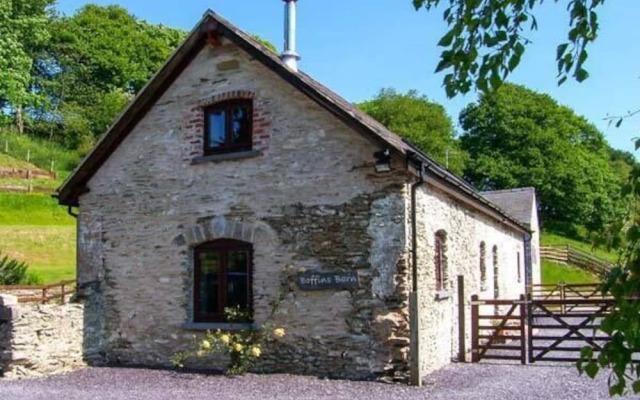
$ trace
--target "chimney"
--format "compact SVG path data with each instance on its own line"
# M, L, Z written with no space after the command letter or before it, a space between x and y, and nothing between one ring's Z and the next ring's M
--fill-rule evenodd
M295 51L296 45L296 0L284 0L285 4L285 41L284 50L281 56L282 61L291 69L296 72L298 71L297 61L301 58Z

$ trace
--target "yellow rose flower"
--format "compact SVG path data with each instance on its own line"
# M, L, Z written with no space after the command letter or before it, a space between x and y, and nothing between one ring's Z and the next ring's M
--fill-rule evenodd
M251 355L257 358L258 356L259 358L261 354L261 350L259 347L253 346L250 351Z
M211 349L211 343L207 340L203 340L201 345L202 349L207 350Z
M230 340L230 336L226 334L225 334L220 337L220 341L225 344L229 344Z
M241 352L243 349L243 345L239 343L235 343L233 346L233 350L236 352Z
M196 353L196 356L199 357L203 357L205 354L206 353L202 350L198 350Z
M274 336L280 338L284 336L285 336L285 330L282 328L278 328L273 331Z

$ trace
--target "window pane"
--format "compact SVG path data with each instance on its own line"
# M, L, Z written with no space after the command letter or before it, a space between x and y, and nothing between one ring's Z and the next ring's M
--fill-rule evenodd
M227 302L226 307L238 307L242 310L247 310L248 306L248 278L246 273L227 273Z
M220 263L220 255L217 253L200 253L199 255L200 275L198 292L200 314L213 314L218 312L220 308L218 298L219 290L218 286L219 282L218 276Z
M234 251L228 253L228 261L227 270L230 272L242 272L247 273L248 261L249 255L247 251Z
M226 116L225 111L221 110L210 112L208 114L208 126L207 139L208 141L207 146L210 148L214 148L223 146L225 142L225 136Z
M252 141L251 139L250 120L249 109L245 106L236 106L231 109L231 141L233 145L239 145L244 144L250 146Z
M243 310L248 310L248 273L249 252L241 250L239 251L231 251L227 253L227 307L238 307Z

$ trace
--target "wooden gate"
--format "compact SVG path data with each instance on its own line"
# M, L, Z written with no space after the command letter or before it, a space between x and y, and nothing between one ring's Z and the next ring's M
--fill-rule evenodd
M527 296L521 295L518 300L480 300L475 294L471 299L472 345L472 363L485 359L519 360L522 364L542 361L573 362L579 360L581 348L590 345L596 355L610 338L599 329L602 318L615 307L614 299L602 297L595 284L573 285L560 284L553 287L538 288L538 291L530 290Z
M610 338L609 336L599 330L601 319L615 306L614 299L579 299L552 300L527 300L528 340L528 359L530 363L541 361L567 361L574 362L580 359L580 350L586 346L591 346L596 354Z
M472 362L477 362L484 359L520 360L522 364L526 363L525 323L526 319L526 301L524 295L520 295L520 300L480 300L476 294L471 297L472 343Z

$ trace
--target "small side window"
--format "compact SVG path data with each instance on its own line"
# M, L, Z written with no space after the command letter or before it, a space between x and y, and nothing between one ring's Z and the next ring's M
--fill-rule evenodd
M448 274L447 267L446 244L446 232L440 229L435 235L435 269L436 287L436 291L441 291L446 289L447 285Z
M481 291L487 291L487 280L486 257L486 245L483 240L480 244L480 258L479 262L480 272L480 285Z

